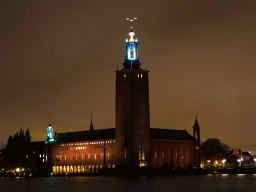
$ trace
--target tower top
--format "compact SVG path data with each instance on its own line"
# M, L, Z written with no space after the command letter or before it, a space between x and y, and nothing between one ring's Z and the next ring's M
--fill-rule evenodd
M134 37L135 33L133 29L133 24L134 20L138 20L137 19L136 17L132 19L130 18L126 18L127 21L129 21L131 26L130 27L130 32L128 33L130 37L129 40L127 38L126 41L127 43L128 41L131 42L136 41L137 43L137 39L134 40L133 35Z
M137 19L136 17L132 19L130 18L126 18L126 20L130 22L131 27L130 28L130 32L128 33L130 37L125 40L127 41L123 44L126 46L126 54L125 59L123 63L123 65L125 69L134 68L140 69L141 64L139 60L138 51L138 45L140 45L140 42L138 42L137 37L135 40L134 37L135 33L133 29L133 21Z
M195 127L200 128L197 118L197 113L196 116L195 123L193 127L195 128L197 128Z

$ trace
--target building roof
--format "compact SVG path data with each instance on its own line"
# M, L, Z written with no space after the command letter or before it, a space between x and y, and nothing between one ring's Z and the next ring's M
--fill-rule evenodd
M58 133L55 135L54 140L57 142L64 142L81 141L93 140L110 139L115 139L115 128L110 128L108 129L102 129L90 131L82 131L74 132Z
M54 137L55 142L64 142L83 141L92 140L111 139L115 139L115 128L110 128L108 129L102 129L90 131L67 132L65 133L56 133L55 138ZM182 130L164 129L152 128L150 129L151 133L151 139L170 140L195 140L186 130Z
M167 129L163 129L151 128L151 139L169 140L196 140L185 130L179 130Z

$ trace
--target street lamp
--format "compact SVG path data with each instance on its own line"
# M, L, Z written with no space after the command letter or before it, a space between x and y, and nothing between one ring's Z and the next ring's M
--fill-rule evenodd
M207 160L208 166L209 167L210 160Z
M225 165L226 159L223 159L222 164L223 162L223 167L225 167Z
M239 164L239 166L241 166L241 162L244 160L242 158L237 160Z

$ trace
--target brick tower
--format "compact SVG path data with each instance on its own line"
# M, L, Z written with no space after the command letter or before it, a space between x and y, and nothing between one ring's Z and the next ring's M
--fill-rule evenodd
M116 70L116 145L117 165L121 166L136 167L149 166L150 154L150 130L149 107L149 94L148 71L140 68L141 64L139 60L138 51L138 46L140 42L133 38L135 34L131 25L131 29L129 33L130 38L125 40L127 41L123 44L126 46L126 54L125 59L123 62L123 70Z

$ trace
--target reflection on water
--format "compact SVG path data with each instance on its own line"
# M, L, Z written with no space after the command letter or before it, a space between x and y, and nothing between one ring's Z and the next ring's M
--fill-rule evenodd
M0 191L27 191L50 192L50 191L57 192L85 191L88 192L93 191L108 192L106 191L115 192L147 192L178 191L182 191L186 192L190 191L203 192L222 192L230 191L234 192L239 191L246 191L244 192L256 191L256 175L247 175L243 174L233 175L229 174L219 175L212 175L193 176L179 176L157 177L139 177L135 178L113 177L52 177L30 178L0 178Z

